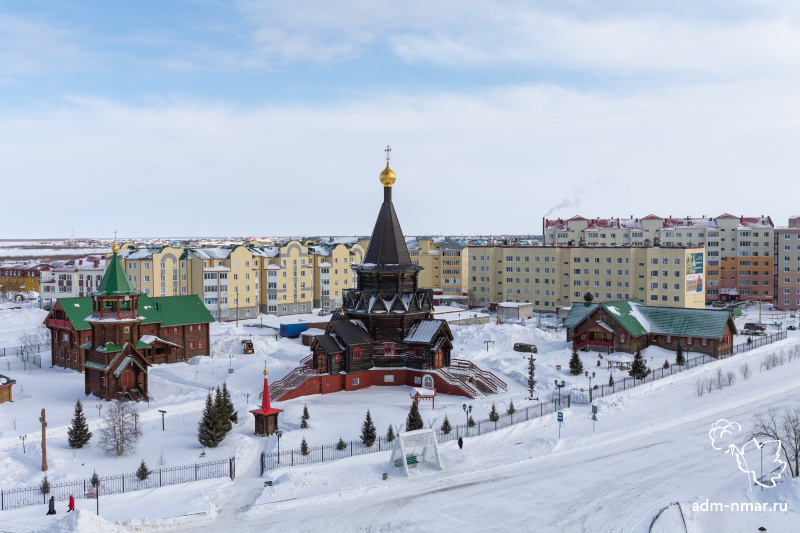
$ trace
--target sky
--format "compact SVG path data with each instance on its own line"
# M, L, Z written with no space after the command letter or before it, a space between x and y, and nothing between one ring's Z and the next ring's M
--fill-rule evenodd
M543 217L584 217L770 215L778 226L796 214L800 116L800 2L779 0L529 1L326 1L194 0L120 2L0 0L0 238L76 237L135 236L260 236L369 234L383 198L378 176L385 165L384 147L389 144L397 178L392 197L405 234L541 234Z

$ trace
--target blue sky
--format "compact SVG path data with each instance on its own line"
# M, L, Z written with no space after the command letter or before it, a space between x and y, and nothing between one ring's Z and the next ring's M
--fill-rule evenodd
M0 238L51 236L103 236L117 229L124 235L276 235L369 233L382 196L378 183L384 146L391 142L397 179L395 203L406 233L520 233L541 231L541 216L583 216L769 214L781 225L796 211L795 190L799 133L800 4L775 0L555 2L337 2L191 1L160 2L0 1L0 170L8 198L25 197L29 202L5 202L5 218L26 220L25 225L0 230Z

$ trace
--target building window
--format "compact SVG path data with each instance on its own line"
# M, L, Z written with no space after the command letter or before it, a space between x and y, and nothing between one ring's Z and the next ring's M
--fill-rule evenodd
M190 341L189 345L190 349L194 349L194 342L192 341Z
M352 381L352 385L354 386L358 386L359 384L359 378L353 378Z
M393 343L384 343L383 346L383 353L384 357L394 357L395 355L395 344Z
M704 338L701 341L701 346L705 347L708 346L708 339Z
M340 354L334 354L333 357L333 362L338 363L340 362Z
M414 357L419 359L423 358L423 348L421 347L414 347Z
M361 349L359 348L356 348L352 349L352 359L355 360L360 360L361 358Z
M672 336L667 335L665 341L667 344L671 344L672 342Z
M203 341L198 341L198 349L202 349L203 347Z

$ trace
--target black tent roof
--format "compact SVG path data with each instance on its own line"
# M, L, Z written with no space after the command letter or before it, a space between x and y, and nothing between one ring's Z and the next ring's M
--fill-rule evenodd
M413 266L398 219L391 200L391 187L384 187L384 200L374 227L366 254L363 260L363 264L385 265Z

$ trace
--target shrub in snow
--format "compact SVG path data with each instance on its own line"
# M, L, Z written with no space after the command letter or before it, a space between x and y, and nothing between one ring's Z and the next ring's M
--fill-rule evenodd
M731 386L735 381L735 374L734 372L729 370L726 374L725 379L728 386Z
M143 458L135 474L137 478L141 481L146 481L149 476L150 472Z
M301 442L301 445L300 450L302 455L309 455L310 451L309 447L304 437Z
M452 427L447 416L447 414L440 428L443 434L447 435L452 431Z
M508 408L507 409L507 414L514 414L516 411L516 409L513 403L513 400L511 400Z
M679 343L676 351L676 355L675 364L679 366L682 366L686 364L686 362L683 354L683 350L680 344Z
M50 484L48 480L46 473L40 486L40 491L45 495L50 493L51 489Z
M307 405L304 405L304 407L302 417L303 420L307 420L310 419L309 411L308 410Z
M775 440L780 442L782 451L792 477L800 477L800 407L787 408L782 411L775 409L770 409L765 412L760 412L755 415L753 421L754 429L749 438L759 438L762 442L767 439Z
M98 487L100 483L99 477L97 476L96 471L93 471L93 475L90 479L90 484L94 487Z
M407 417L406 426L406 431L411 431L425 428L424 427L424 423L419 411L417 403L412 401L410 409Z
M137 423L138 413L135 402L125 402L115 399L110 405L106 416L103 420L103 424L100 431L100 438L98 445L107 455L116 456L122 456L135 452L137 445L143 434Z
M720 390L724 385L724 378L723 371L720 367L716 369L715 381L715 385L718 390Z
M610 374L609 376L609 380L608 385L611 387L613 387L615 383L613 378L613 374Z
M360 438L363 444L368 447L371 447L374 443L376 439L376 429L371 418L370 412L368 409L365 420L362 425L362 429Z
M584 372L584 368L581 360L578 354L577 350L573 349L572 355L569 362L569 366L571 374L578 375Z
M495 404L493 402L489 415L489 420L493 422L497 422L499 419L499 415L497 412Z
M390 423L387 430L386 437L386 441L388 442L392 442L395 438L395 436L393 428L391 424L392 423Z
M68 429L68 443L71 448L81 448L87 444L93 435L89 430L88 424L85 418L80 400L77 400L74 411L74 416L72 420L71 425Z
M470 415L467 422L467 426L470 427L475 427L476 425L476 424L472 416Z
M739 369L740 375L741 375L743 380L747 380L750 375L750 371L749 366L747 363L740 365Z
M340 436L340 438L336 446L337 450L341 451L346 449L347 445Z
M695 383L695 390L698 397L702 397L705 391L705 385L704 381L700 378L697 378L696 382Z
M714 387L714 381L712 378L708 378L710 379L705 380L705 384L706 392L710 393L713 391Z
M629 374L632 377L636 379L644 379L651 372L643 358L641 351L637 350L634 357Z
M301 419L300 428L305 429L307 429L309 426L307 420L308 419L303 418Z
M665 360L663 367L664 369L668 369L670 366L668 362L668 360Z

